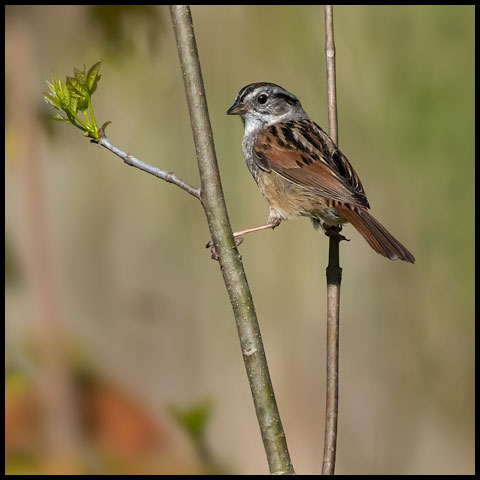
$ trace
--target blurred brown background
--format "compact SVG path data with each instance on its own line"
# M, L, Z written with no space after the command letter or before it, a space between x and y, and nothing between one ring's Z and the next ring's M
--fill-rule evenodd
M13 473L204 473L215 469L230 473L269 473L242 360L232 312L219 269L204 246L210 236L199 203L179 189L127 166L106 150L93 145L71 126L47 120L53 109L42 100L53 71L63 79L77 68L103 60L100 85L93 99L97 122L112 121L107 135L119 147L196 185L199 181L183 85L167 6L17 6L5 8L6 136L6 471ZM390 262L375 254L351 227L344 229L351 242L342 244L343 282L341 308L340 408L337 465L338 474L473 474L474 461L474 6L335 6L339 144L360 175L375 215L416 255L417 265ZM323 6L193 6L192 11L225 195L233 229L262 224L268 209L245 165L241 151L242 124L224 114L241 87L255 81L274 81L297 95L313 119L327 128ZM269 365L296 473L318 474L323 450L327 239L302 219L283 224L278 230L248 236L240 248L259 317ZM187 435L192 424L206 424L201 447ZM194 416L188 428L179 424L172 410Z

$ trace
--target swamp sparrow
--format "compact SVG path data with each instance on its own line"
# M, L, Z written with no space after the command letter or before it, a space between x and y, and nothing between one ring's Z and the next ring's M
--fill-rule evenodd
M315 227L321 226L329 235L329 227L341 225L348 222L354 226L376 252L392 260L398 259L414 263L414 256L379 223L368 211L370 206L359 178L352 166L330 137L305 113L298 98L276 84L262 82L248 85L241 89L227 114L241 116L245 127L242 148L247 165L259 188L269 205L269 217L266 225L236 232L234 237L255 231L276 227L284 220L300 216L310 217Z

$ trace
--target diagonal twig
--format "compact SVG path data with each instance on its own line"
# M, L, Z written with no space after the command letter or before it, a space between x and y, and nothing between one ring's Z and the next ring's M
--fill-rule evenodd
M142 161L136 157L124 151L112 144L104 134L103 130L99 130L99 140L94 142L106 148L124 160L125 163L131 166L138 168L143 171L175 185L182 189L199 200L201 201L201 192L199 188L196 188L182 180L172 173L153 166Z
M248 285L241 258L236 247L225 204L213 141L213 136L211 128L190 8L185 5L170 5L170 10L184 82L201 181L201 191L203 205L234 314L244 361L257 416L271 474L294 474L280 417L274 394L252 296Z

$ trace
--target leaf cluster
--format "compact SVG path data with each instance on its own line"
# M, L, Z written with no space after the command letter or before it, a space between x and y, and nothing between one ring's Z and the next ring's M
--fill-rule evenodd
M85 65L83 69L74 68L74 76L67 76L64 82L52 72L52 83L46 82L51 92L44 93L45 101L57 109L62 111L67 115L65 117L58 113L52 116L53 120L69 123L83 131L85 136L98 140L99 136L99 130L96 123L91 100L93 93L96 91L99 80L104 76L99 73L101 61L96 63L86 72ZM83 115L83 119L79 115L80 111Z

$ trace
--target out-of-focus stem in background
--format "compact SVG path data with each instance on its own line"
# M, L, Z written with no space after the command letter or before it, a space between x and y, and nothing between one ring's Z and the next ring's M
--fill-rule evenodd
M26 24L19 18L6 24L9 40L16 44L16 53L6 48L6 80L9 86L8 104L10 112L10 125L16 134L16 155L13 159L21 170L19 187L24 211L22 216L28 240L24 246L28 257L25 267L29 269L28 276L35 301L31 313L31 329L36 357L34 363L18 351L10 351L14 363L17 355L23 355L16 366L24 370L37 389L40 404L45 453L45 458L56 474L66 474L75 470L79 448L79 435L73 388L67 356L64 320L60 308L49 227L49 213L41 154L42 139L35 116L38 99L32 97L31 83L35 77L33 53L35 40Z

